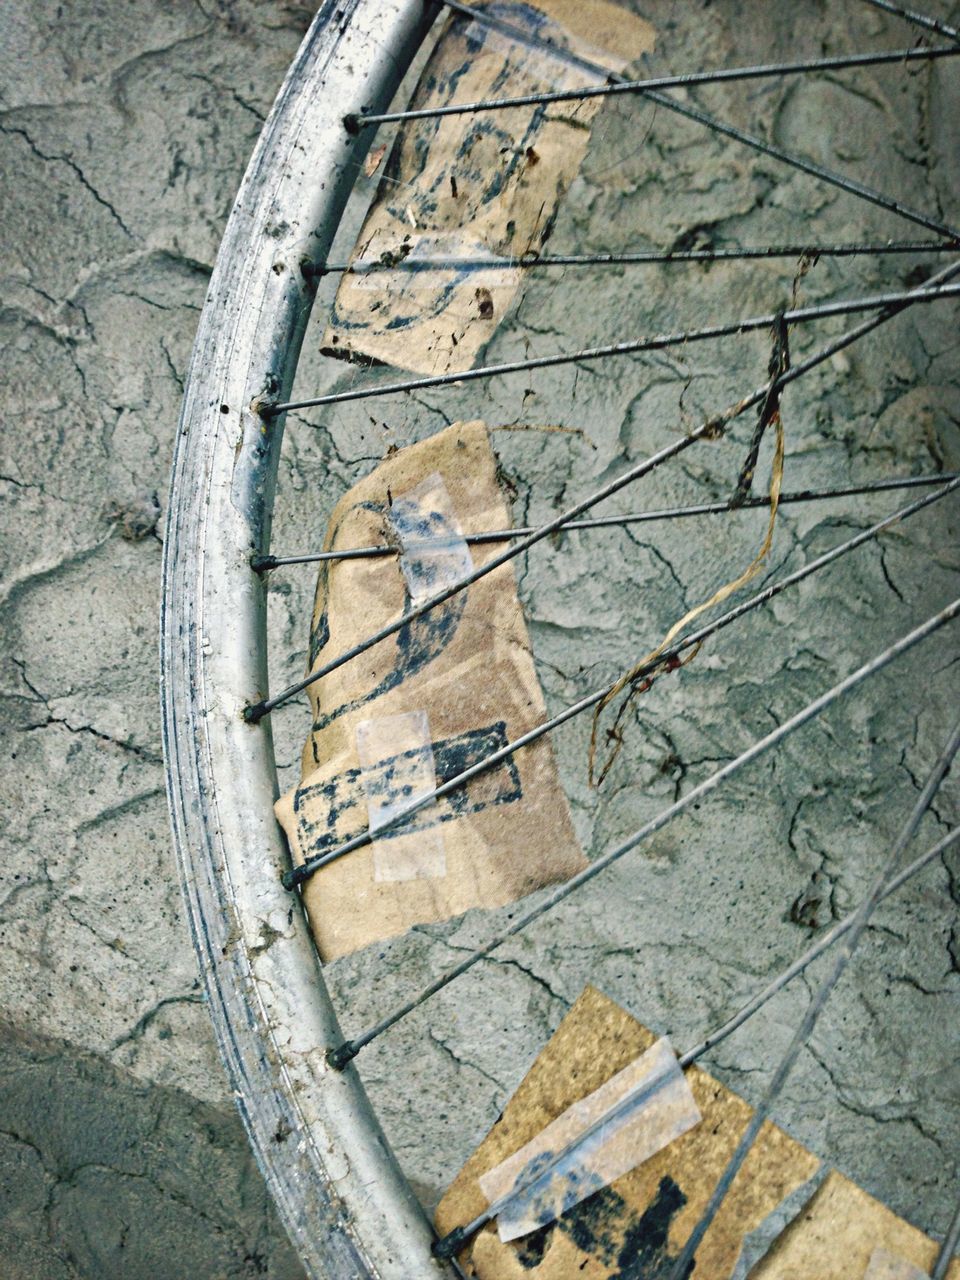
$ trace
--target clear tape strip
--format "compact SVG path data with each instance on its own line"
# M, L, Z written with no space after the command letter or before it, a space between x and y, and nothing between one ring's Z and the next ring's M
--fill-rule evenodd
M619 65L609 52L574 36L559 24L540 13L536 24L530 20L531 7L517 6L516 13L509 14L509 19L515 26L526 20L531 23L530 43L517 36L495 29L473 18L464 29L464 36L470 44L502 56L507 63L516 62L520 65L510 68L511 74L559 89L575 89L595 85L598 80L596 71L547 55L533 40L547 40L586 62L619 70Z
M883 1248L876 1248L871 1255L863 1280L929 1280L929 1273L899 1256Z
M415 711L361 721L355 730L362 785L367 799L369 829L372 834L392 822L400 812L436 788L436 773L429 721L425 711ZM439 878L446 875L446 859L442 834L438 827L405 832L402 822L382 838L372 841L374 881L384 883Z
M409 232L392 258L379 256L366 245L352 262L350 269L353 288L381 292L387 289L406 293L449 289L468 280L479 288L491 290L505 288L513 290L518 282L519 265L516 261L493 253L479 241L448 232L425 234Z
M700 1122L701 1114L669 1040L663 1038L592 1093L566 1110L516 1153L480 1177L480 1187L497 1218L499 1237L506 1242L550 1223L590 1195L644 1162Z
M728 1280L750 1280L755 1268L769 1253L778 1239L805 1208L829 1173L829 1167L821 1163L811 1177L788 1193L760 1223L743 1237L737 1261Z
M452 501L441 476L434 472L412 490L394 500L389 510L389 522L400 548L400 568L406 582L412 607L472 573L474 567L470 551L454 511Z

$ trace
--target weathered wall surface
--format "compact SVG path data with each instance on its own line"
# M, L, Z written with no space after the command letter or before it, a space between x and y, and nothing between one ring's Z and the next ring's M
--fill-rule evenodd
M7 1029L0 1065L0 1249L17 1279L290 1275L298 1270L253 1167L212 1044L176 885L162 787L156 685L156 616L165 488L184 368L220 233L245 160L310 14L298 5L242 3L4 6L9 75L2 100L5 425L0 485L3 771L11 806L0 836L0 1015ZM865 696L659 840L468 979L461 990L366 1052L361 1066L411 1176L434 1201L588 979L685 1048L855 902L944 738L956 648L937 641ZM598 852L956 592L955 517L927 515L836 573L711 648L678 681L659 684L630 719L625 748L603 792L584 785L587 724L558 736L561 766L587 852ZM958 863L954 853L885 910L794 1083L781 1118L791 1131L925 1229L943 1230L960 1146L956 1080ZM491 425L561 422L584 436L501 431L493 439L517 491L516 519L544 517L764 379L766 338L572 369L292 417L282 470L276 551L317 540L335 500L387 450L459 417L484 416ZM910 225L720 142L693 125L623 99L607 106L549 247L568 250L913 235ZM718 538L699 524L569 539L534 554L519 577L541 677L552 709L613 676L755 552L763 521L745 519ZM785 398L789 488L960 466L955 311L928 309L896 322ZM944 66L700 94L705 104L953 221L959 219L955 68ZM494 360L587 344L620 336L771 310L789 298L792 262L686 273L537 276L487 353ZM806 2L758 6L756 21L737 20L738 5L642 6L660 30L658 70L912 42L915 34L851 0L842 9ZM335 965L330 974L354 1029L497 927L487 915L412 935ZM897 504L890 499L784 512L771 568L789 570ZM750 428L743 423L729 445L706 446L622 505L659 505L727 494ZM751 1098L802 1007L802 986L715 1055L711 1067ZM273 578L277 685L302 672L312 574L291 572ZM925 267L921 258L873 266L822 261L802 284L804 300L861 292ZM318 357L319 326L306 346L303 391L346 386L361 374ZM287 780L308 724L301 704L276 717L279 752ZM930 843L957 811L946 801L920 837Z

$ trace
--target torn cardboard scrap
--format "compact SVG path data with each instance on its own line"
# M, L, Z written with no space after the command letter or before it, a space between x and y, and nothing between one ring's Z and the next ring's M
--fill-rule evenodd
M398 811L538 724L546 717L511 565L507 563L310 687L314 726L303 753L301 783L275 806L297 864L370 829L377 838L318 871L304 886L305 903L321 957L328 960L405 931L415 924L440 921L475 907L498 907L550 883L565 880L587 865L575 836L549 741L544 737L392 827ZM321 562L309 649L312 669L349 648L423 599L498 553L496 543L467 547L463 534L510 527L510 520L496 477L496 461L483 423L457 424L390 457L342 498L330 520L324 549L392 543L399 556Z
M492 1223L478 1234L460 1257L466 1272L483 1280L571 1280L612 1280L618 1276L665 1275L701 1214L752 1113L751 1107L695 1066L684 1073L703 1121L635 1168L580 1203L554 1223L511 1243L501 1242ZM441 1236L476 1217L488 1207L479 1179L533 1139L570 1106L594 1091L651 1047L656 1037L613 1001L589 986L572 1008L507 1105L502 1116L457 1177L438 1207L435 1224ZM817 1158L770 1123L763 1125L759 1138L698 1251L697 1272L707 1280L726 1280L734 1270L743 1237L755 1230L785 1197L811 1177L819 1165Z
M467 370L500 323L521 282L517 259L543 248L560 201L579 169L602 98L592 99L410 121L402 126L388 160L378 194L361 231L351 261L353 270L343 275L322 345L324 354L383 362L426 374ZM410 106L418 109L581 86L598 81L598 75L460 15L453 15L426 65ZM655 32L651 25L608 0L532 0L490 6L494 17L616 72L653 48ZM490 265L467 266L477 258Z
M832 1170L801 1212L792 1221L750 1273L749 1280L861 1280L906 1280L912 1267L920 1268L923 1275L928 1275L939 1253L937 1244L842 1175ZM954 1260L947 1271L947 1280L960 1280L960 1260Z

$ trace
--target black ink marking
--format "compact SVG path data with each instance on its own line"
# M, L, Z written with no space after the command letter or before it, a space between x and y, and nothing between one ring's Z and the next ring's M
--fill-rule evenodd
M325 782L298 788L294 801L301 847L309 858L324 853L366 831L367 800L360 769L351 769ZM520 776L514 760L509 758L382 834L383 839L428 829L468 814L478 813L490 807L516 802L523 797ZM505 721L433 743L434 766L439 786L508 743ZM422 754L422 748L414 748L383 762L376 784L382 782L385 795L400 778L402 791L402 777ZM308 804L316 816L310 821L305 814Z
M374 208L384 206L398 223L406 223L411 210L424 243L450 235L451 227L470 226L539 160L536 145L550 117L550 104L538 104L525 113L513 111L509 129L488 112L475 116L465 131L456 157L450 165L436 164L435 144L445 121L440 117L411 121L401 128L384 168ZM442 283L431 273L428 290L421 287L415 262L406 264L403 274L385 279L392 316L385 323L379 315L376 323L383 332L402 331L445 314L472 273L489 271L489 267L444 264ZM452 69L439 71L436 61L429 62L422 80L423 87L439 105L454 101L460 81L469 73L488 41L488 33L472 21L456 18L452 29L463 42L464 56ZM528 72L538 80L544 75L544 54L535 44L509 39L505 47L493 46L501 56L501 64L487 89L491 98L515 93L517 76ZM484 12L528 31L533 41L545 40L561 49L570 49L564 28L530 4L489 4ZM330 315L330 327L344 333L361 333L368 328L368 318L341 313L339 290ZM515 255L514 226L508 223L502 236L485 246L487 252L509 258ZM542 245L550 235L557 212L557 203L539 220L534 233ZM327 353L363 362L359 353L332 350ZM569 112L562 118L569 127L587 127ZM480 316L491 318L492 305L480 299ZM548 77L557 70L549 65Z
M389 521L400 549L400 564L409 592L416 591L420 599L436 594L452 582L468 574L473 566L462 533L451 518L443 513L422 507L418 498L408 495L395 500L390 506Z
M686 1196L670 1177L663 1177L660 1182L656 1196L638 1218L624 1199L609 1187L604 1188L565 1213L557 1221L526 1236L514 1246L518 1260L525 1270L534 1270L544 1261L555 1231L562 1230L579 1250L606 1267L615 1267L610 1273L610 1280L668 1280L677 1258L668 1252L669 1233L673 1221L686 1202Z
M316 590L318 596L322 594L324 601L324 607L311 629L309 651L311 667L317 660L320 653L329 640L328 600L329 596L329 575L332 562L323 560L320 567ZM360 502L342 516L328 536L328 542L331 547L335 546L338 533L345 520L357 510L365 511L379 515L384 511L380 504L369 502Z
M314 721L313 732L319 734L343 715L364 706L401 684L404 680L417 674L440 655L454 637L467 607L470 589L464 589L444 603L408 623L396 633L396 660L392 669L371 689L364 694L329 711L322 711ZM310 665L315 665L330 636L329 625L329 575L332 561L321 562L316 594L323 596L324 604L310 637ZM371 511L382 517L387 513L381 504L362 502L343 515L328 541L333 545L340 526L354 510ZM407 612L411 606L410 592L405 589L403 611ZM316 743L314 739L314 757L316 764Z

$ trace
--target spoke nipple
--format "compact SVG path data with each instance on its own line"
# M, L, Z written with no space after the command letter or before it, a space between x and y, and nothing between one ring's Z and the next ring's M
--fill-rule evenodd
M265 713L264 704L262 702L254 704L247 704L242 711L242 718L246 723L254 725L258 723L263 717Z
M317 263L306 257L300 260L300 269L303 276L310 284L314 284L327 274L327 268L325 263Z
M263 390L251 401L250 410L265 420L271 418L277 413L277 404L281 389L281 379L273 372L268 371L264 377Z
M352 136L357 136L360 131L360 119L356 113L349 113L343 117L343 124L347 133Z
M281 876L281 882L284 889L291 891L295 889L298 882L295 869L286 869Z
M432 1245L432 1254L439 1259L449 1260L456 1256L467 1244L472 1234L468 1227L457 1227Z
M267 395L262 395L254 398L250 404L250 411L261 418L268 420L276 415L277 410L276 406L277 402L274 397Z
M255 573L260 574L271 570L277 567L277 559L274 555L256 556L251 557L251 568Z
M359 1050L352 1042L346 1041L340 1045L328 1050L326 1056L327 1062L334 1070L341 1071L357 1054Z

